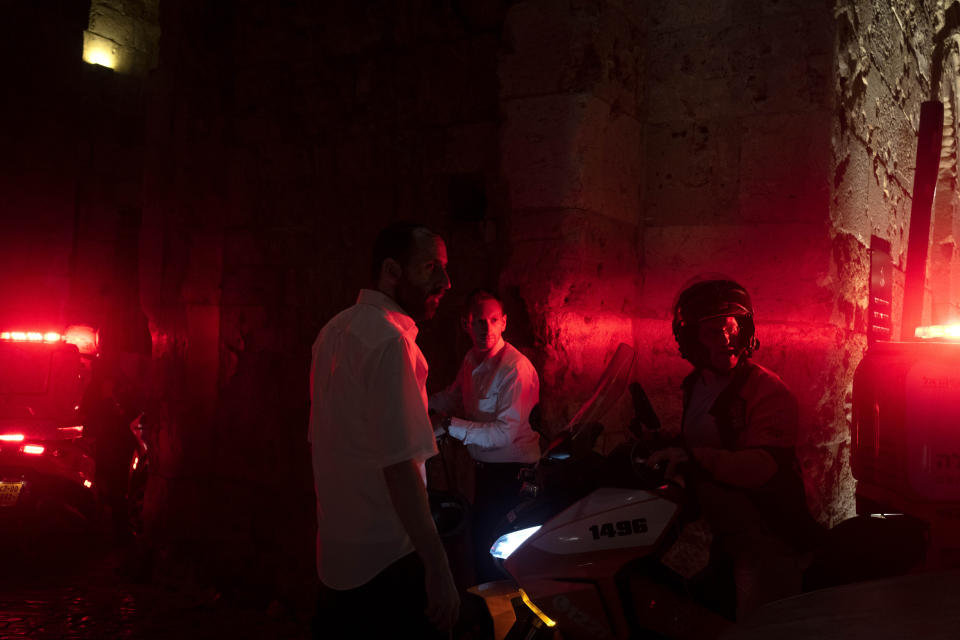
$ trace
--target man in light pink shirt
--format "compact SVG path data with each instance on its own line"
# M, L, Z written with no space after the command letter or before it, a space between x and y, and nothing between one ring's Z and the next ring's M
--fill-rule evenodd
M316 637L432 637L452 627L458 616L459 598L442 544L431 516L425 486L424 460L438 453L428 412L425 387L427 364L415 341L418 322L431 318L450 283L446 270L447 256L444 241L427 227L399 222L380 232L374 247L372 265L373 289L361 289L357 304L338 314L321 330L312 348L310 437L317 504L317 570L324 587L314 629Z
M530 360L502 338L507 319L500 300L494 293L482 289L473 292L467 299L464 327L471 337L474 346L467 354L455 380L448 388L430 396L430 409L436 413L434 419L438 435L447 435L463 442L475 463L476 474L473 527L474 563L479 582L501 579L489 555L489 550L499 533L498 526L508 511L519 502L519 469L535 464L540 457L539 437L530 426L529 415L539 399L539 381L537 373Z

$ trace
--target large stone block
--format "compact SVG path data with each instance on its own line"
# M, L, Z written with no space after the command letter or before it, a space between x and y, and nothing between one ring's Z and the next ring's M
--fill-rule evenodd
M641 8L612 2L571 4L562 11L554 2L540 0L515 4L509 11L504 27L509 49L501 58L500 71L501 97L506 99L556 93L590 92L613 104L626 113L638 116L639 98L643 90L644 23L645 11Z
M744 119L741 124L743 133L740 163L740 219L746 222L819 222L828 218L829 190L829 164L825 161L830 155L830 114L826 112L794 113L778 114Z
M642 314L649 317L664 317L675 295L690 278L704 273L719 272L738 280L749 289L757 306L769 321L829 322L834 310L834 292L825 283L831 268L831 243L824 236L822 224L770 224L646 227L643 232L645 278Z
M561 423L570 418L596 383L605 363L620 342L632 343L632 310L640 290L640 276L636 251L636 228L630 225L581 210L531 211L514 217L511 227L513 253L501 276L501 287L516 290L525 302L529 314L543 382L542 401L545 417L552 423Z
M645 180L643 197L644 219L647 224L704 224L735 219L740 178L740 148L742 136L739 121L732 120L683 120L647 125L645 140Z
M134 31L132 19L108 5L98 2L93 5L91 10L89 31L109 39L121 46L132 47L134 43Z
M588 94L557 95L510 101L504 104L506 119L501 135L502 169L508 184L511 205L516 209L535 208L581 208L625 222L635 222L639 214L639 197L641 130L639 123L628 116L613 112L608 104Z
M671 31L695 26L710 25L714 27L723 27L734 17L731 11L732 7L742 8L739 4L730 0L721 0L706 3L695 0L659 0L651 4L650 11L650 20L655 29L662 31Z
M829 13L822 7L811 8L808 12L779 14L763 19L757 10L741 12L729 24L725 3L713 3L711 18L705 21L690 17L675 28L655 30L648 56L648 89L650 118L652 122L675 118L678 113L701 119L735 115L747 116L775 111L794 112L805 108L831 109L830 79L834 30ZM683 3L668 3L671 11L686 9Z
M834 99L831 79L833 72L833 56L829 53L817 53L801 57L787 56L779 59L781 63L772 65L774 69L765 75L765 89L764 104L768 109L790 113L798 110L832 111Z

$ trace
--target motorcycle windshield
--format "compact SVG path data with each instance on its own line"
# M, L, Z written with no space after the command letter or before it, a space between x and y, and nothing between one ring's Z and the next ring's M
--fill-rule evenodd
M592 394L564 428L565 431L572 431L572 435L576 435L577 431L585 425L599 421L613 406L627 388L636 357L635 349L621 342L599 380Z

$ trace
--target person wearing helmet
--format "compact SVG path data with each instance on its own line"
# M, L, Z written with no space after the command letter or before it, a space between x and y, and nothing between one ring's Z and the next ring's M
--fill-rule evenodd
M666 477L676 479L681 469L713 534L710 564L697 581L708 595L735 593L735 602L726 597L720 606L740 619L762 603L800 593L803 570L823 530L807 511L803 483L795 453L798 419L798 401L777 374L749 360L758 347L752 302L744 286L726 277L713 277L693 282L682 290L673 307L673 332L682 356L695 367L683 382L682 446L664 449L651 455L647 465L666 467ZM734 590L719 586L732 577Z

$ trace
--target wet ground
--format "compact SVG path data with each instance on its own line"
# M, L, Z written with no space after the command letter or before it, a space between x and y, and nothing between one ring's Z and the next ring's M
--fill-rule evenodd
M213 590L182 585L137 581L129 575L126 551L98 535L62 536L21 535L11 539L6 531L0 540L0 639L60 640L118 638L143 639L270 638L300 640L308 637L305 623L296 619L277 605L247 604L222 596Z

